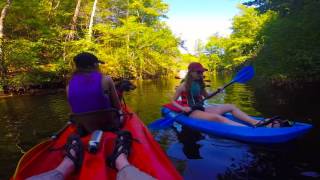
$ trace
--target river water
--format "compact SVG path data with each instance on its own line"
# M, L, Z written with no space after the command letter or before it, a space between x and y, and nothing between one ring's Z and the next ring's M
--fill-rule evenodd
M232 103L251 115L268 117L278 115L313 124L314 128L304 136L287 143L271 145L251 144L200 133L191 129L175 124L175 128L153 132L156 139L185 179L315 179L320 178L320 132L320 112L318 108L320 107L319 87L311 85L299 91L291 89L283 90L271 88L258 81L254 84L243 85L235 84L229 87L222 93L211 99L209 103ZM23 153L42 140L48 137L62 126L68 119L69 108L64 94L54 94L56 95L29 96L0 99L0 179L8 179L13 173L19 159ZM176 79L164 79L156 81L152 80L136 81L137 89L124 95L125 100L146 124L160 118L160 111L161 105L169 101L176 87L180 81ZM212 91L230 80L211 76L208 89Z

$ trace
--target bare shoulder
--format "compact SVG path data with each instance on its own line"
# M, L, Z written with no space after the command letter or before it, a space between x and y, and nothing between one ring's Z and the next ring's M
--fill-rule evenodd
M112 81L112 78L111 77L107 75L103 75L106 80L108 81Z
M102 86L105 91L109 91L110 87L111 87L111 83L109 82L112 82L110 77L105 75L103 75L101 80Z
M67 85L66 88L66 95L69 96L69 85Z
M177 92L181 92L185 91L185 82L182 83L178 86L176 90Z
M113 81L111 77L107 75L104 75L105 82L109 84L113 84Z

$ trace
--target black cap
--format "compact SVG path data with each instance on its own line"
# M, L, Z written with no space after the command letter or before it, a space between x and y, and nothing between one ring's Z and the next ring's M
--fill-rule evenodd
M83 52L79 54L74 57L74 59L73 59L77 67L86 68L95 66L93 65L97 63L104 64L105 64L105 63L101 61L94 55L90 53L86 52Z

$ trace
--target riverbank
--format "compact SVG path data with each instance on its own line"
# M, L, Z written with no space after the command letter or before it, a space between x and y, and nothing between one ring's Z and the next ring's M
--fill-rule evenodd
M63 92L65 92L65 88L59 88L55 89L33 89L28 91L24 91L19 93L9 92L11 93L5 93L4 91L0 91L0 99L15 97L24 96L31 96L46 95L50 95L57 94Z

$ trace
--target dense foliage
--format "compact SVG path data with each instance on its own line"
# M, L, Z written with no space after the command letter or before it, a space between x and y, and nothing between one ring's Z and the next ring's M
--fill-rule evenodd
M264 13L264 9L271 9L279 14L278 18L272 21L262 30L261 34L266 37L266 40L263 47L255 60L255 66L262 76L271 78L274 81L286 82L303 81L320 81L320 53L318 49L320 48L320 33L318 30L320 27L320 23L319 19L320 15L320 2L316 0L306 0L302 1L296 0L279 0L277 1L260 1L260 3L251 2L258 7L261 13Z
M7 7L7 14L0 14L3 19L3 37L1 37L1 84L17 87L27 87L31 85L58 82L63 82L72 70L72 59L78 52L87 51L92 52L107 64L100 69L114 77L127 77L142 78L163 75L171 72L170 68L174 63L174 58L179 55L178 47L179 41L161 19L165 17L168 7L162 0L46 0L8 0L0 3L0 8Z
M279 83L284 84L293 82L320 81L320 54L318 50L320 46L320 32L316 29L320 29L320 21L318 20L320 16L320 2L315 0L307 0L303 1L297 0L254 0L243 4L248 6L239 6L241 13L234 17L232 27L233 33L228 37L223 37L216 35L211 37L205 47L205 53L210 63L216 70L223 69L232 69L244 63L249 62L255 65L258 76Z
M240 65L247 61L249 59L256 56L260 49L263 45L264 41L264 37L260 33L266 24L276 17L276 14L270 11L263 14L259 14L257 10L240 5L239 8L241 13L233 18L232 28L233 32L229 37L222 37L217 34L211 37L208 42L205 46L206 53L211 61L215 70L226 69L231 69Z
M318 19L320 15L320 2L316 0L251 0L239 6L240 13L233 18L231 36L223 37L218 34L211 36L206 43L198 41L196 45L195 54L180 54L178 47L183 47L184 41L174 36L163 20L168 9L168 5L161 0L27 0L1 0L0 5L1 12L0 23L0 74L2 87L7 85L15 87L45 86L64 83L72 69L72 58L81 51L91 51L107 64L101 66L101 70L113 77L138 78L147 78L168 75L178 69L185 69L190 61L200 61L212 72L234 69L248 62L255 65L258 76L282 82L303 81L320 81L319 49L320 45L320 23Z

